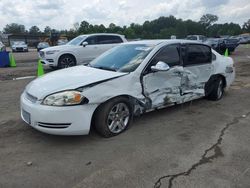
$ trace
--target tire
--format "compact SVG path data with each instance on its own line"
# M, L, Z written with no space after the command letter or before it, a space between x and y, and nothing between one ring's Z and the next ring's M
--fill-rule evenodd
M58 64L57 68L58 66L59 69L71 67L76 65L76 61L74 57L75 56L69 55L63 55L59 58Z
M223 77L216 77L216 79L212 82L210 82L208 87L211 88L209 93L208 93L207 97L209 100L213 100L215 101L219 100L223 97L224 93L224 89L225 87L224 82L222 78Z
M132 121L133 117L133 110L127 98L123 97L119 97L111 100L103 104L99 107L95 113L93 121L93 125L94 125L97 132L102 136L107 138L110 137L118 135L126 130L130 125Z

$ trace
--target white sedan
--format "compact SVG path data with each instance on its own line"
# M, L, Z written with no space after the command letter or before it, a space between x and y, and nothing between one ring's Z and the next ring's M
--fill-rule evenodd
M21 97L21 116L23 120L36 129L45 133L61 135L84 135L89 133L91 126L95 126L97 131L105 137L114 136L124 131L131 123L134 115L137 115L157 109L174 105L200 98L205 97L212 100L218 100L222 98L225 89L229 87L235 78L235 70L233 60L229 57L222 56L213 50L207 45L184 40L150 40L148 41L140 41L125 43L106 52L86 66L78 66L53 72L32 81L26 88Z

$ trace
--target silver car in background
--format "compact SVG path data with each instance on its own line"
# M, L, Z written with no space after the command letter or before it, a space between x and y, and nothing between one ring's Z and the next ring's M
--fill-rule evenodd
M14 52L28 52L28 45L23 41L15 41L12 45L11 48L13 53Z

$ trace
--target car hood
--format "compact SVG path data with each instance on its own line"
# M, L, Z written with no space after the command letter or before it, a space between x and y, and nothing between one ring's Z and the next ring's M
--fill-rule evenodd
M80 66L76 66L71 68L64 69L52 72L45 75L32 81L26 88L26 92L38 98L38 99L42 99L46 96L53 93L65 90L70 90L98 82L113 78L128 74L129 73L125 73L109 71L93 68L81 65Z
M27 45L23 44L24 45L21 44L19 45L15 45L11 46L16 48L17 47L27 47Z
M45 52L47 51L56 50L62 50L73 49L78 47L80 46L68 45L60 45L62 46L57 46L49 47L45 49L41 50Z

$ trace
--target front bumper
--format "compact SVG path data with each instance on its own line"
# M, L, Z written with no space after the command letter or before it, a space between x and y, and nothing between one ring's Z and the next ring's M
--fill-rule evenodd
M41 59L41 63L47 66L57 67L56 66L54 59L45 59L39 58Z
M28 99L27 94L24 92L21 96L20 102L21 110L21 116L24 121L34 128L42 132L50 134L61 135L87 135L90 129L92 116L97 106L98 105L88 105L90 104L72 106L62 107L57 107L41 105L39 100L35 102Z
M45 52L39 51L38 54L39 58L41 61L41 63L47 66L49 66L56 67L57 65L57 58L53 55L55 54L51 55L45 55Z
M25 52L29 50L27 48L19 47L15 47L17 48L12 48L12 51L19 52Z

